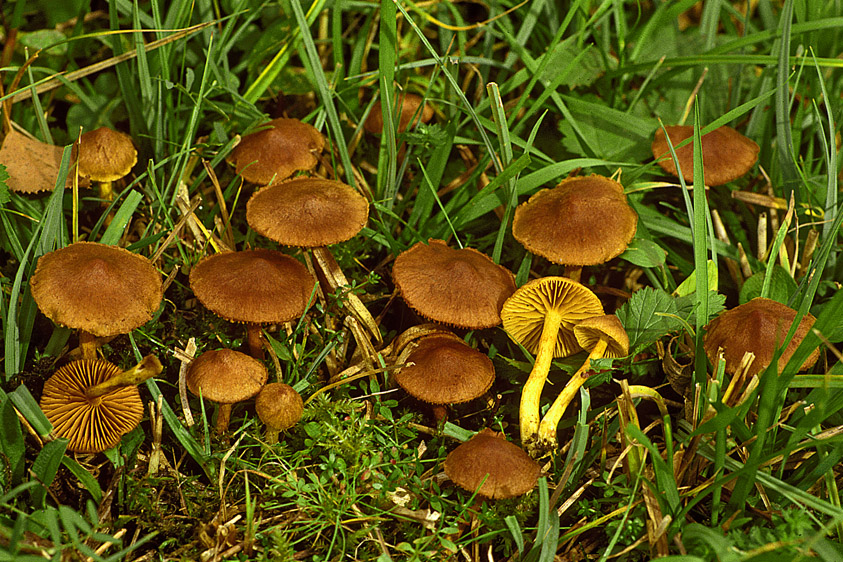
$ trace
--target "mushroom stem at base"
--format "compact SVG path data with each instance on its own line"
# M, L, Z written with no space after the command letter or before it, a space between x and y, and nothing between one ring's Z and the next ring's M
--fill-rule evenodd
M135 386L161 373L164 368L155 355L148 355L139 363L130 369L110 378L105 381L86 390L85 395L91 398L102 396L112 391L117 388L129 386Z
M248 323L247 325L247 334L249 350L251 356L259 360L263 360L264 356L263 341L261 325Z
M217 434L225 434L228 430L232 408L232 404L220 403L218 408L217 421L216 419L215 430Z
M541 421L538 432L538 442L542 448L549 450L557 447L556 432L558 425L568 406L572 402L580 388L588 378L588 373L592 359L601 359L607 349L607 339L600 339L596 344L583 365L577 370L555 400Z
M552 309L547 312L545 318L533 369L523 387L520 405L519 421L522 444L527 448L536 441L540 418L540 400L554 354L558 332L561 325L562 316L559 311Z
M280 430L272 428L267 426L266 431L265 440L268 445L274 445L278 443L279 438Z

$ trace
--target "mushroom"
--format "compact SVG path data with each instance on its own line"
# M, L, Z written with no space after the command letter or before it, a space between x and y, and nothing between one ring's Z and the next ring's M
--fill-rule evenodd
M440 333L426 336L406 348L398 358L398 363L406 365L396 371L395 380L409 395L434 406L434 415L438 421L444 421L447 414L445 405L467 402L481 396L487 392L493 383L495 375L493 363L487 356L471 347L454 334Z
M283 181L298 171L306 171L315 168L318 163L317 154L323 150L325 141L321 133L311 125L294 118L278 118L265 124L263 129L244 136L240 142L230 153L227 160L246 181L261 185L270 185Z
M513 236L529 251L554 263L566 265L566 275L578 282L582 267L604 263L619 255L625 250L635 234L638 217L628 203L621 184L609 178L597 175L568 178L553 188L541 190L516 208L512 225Z
M704 176L706 184L710 186L718 186L738 178L748 172L756 162L759 149L757 143L727 126L722 126L701 137L701 148L704 167ZM656 130L652 146L652 153L658 164L663 170L672 175L677 176L676 164L670 154L665 132L661 128ZM693 142L674 150L684 178L687 182L693 182ZM672 145L676 145L693 136L694 127L687 125L665 126Z
M189 278L191 289L204 306L219 316L229 321L245 323L247 327L249 349L252 357L263 359L261 324L287 322L303 315L309 307L316 280L299 261L278 251L263 249L256 249L239 252L226 252L205 257L192 269Z
M486 427L447 455L444 465L444 470L447 476L460 487L471 492L490 499L501 499L517 497L531 491L536 483L541 470L539 465L519 447L507 441L503 435Z
M776 351L781 345L796 317L796 311L776 301L758 296L744 304L724 312L707 325L704 340L704 347L707 357L715 365L721 348L725 361L725 373L736 373L746 353L754 353L755 360L746 372L745 377L756 375L768 367ZM801 320L792 339L782 351L778 364L779 375L816 320L811 314L805 314ZM805 370L813 366L819 356L819 349L815 349L799 369Z
M416 126L419 122L427 123L434 117L434 111L431 106L424 104L424 100L421 96L408 92L404 92L398 96L397 100L400 107L400 114L397 127L397 132L403 132L411 126ZM368 132L374 134L382 134L384 122L383 118L381 101L379 100L373 106L364 123L364 129Z
M137 161L137 152L131 138L124 133L116 131L107 127L102 127L83 133L80 137L78 147L79 175L99 183L99 197L107 202L113 200L112 182L122 178L130 173Z
M573 327L574 335L578 343L584 350L589 351L589 355L584 363L573 375L547 411L541 421L538 433L538 447L544 450L551 450L556 448L556 429L567 407L574 398L578 390L589 376L591 361L605 357L614 358L626 356L629 352L629 341L628 336L617 316L613 315L604 315L585 319Z
M304 408L301 396L288 384L281 382L266 384L257 395L255 405L257 415L266 426L266 443L271 444L277 443L279 433L293 427L301 418Z
M400 254L395 260L392 273L394 282L408 306L422 316L432 321L461 328L478 329L494 327L502 322L500 312L504 302L516 289L514 275L504 267L495 263L486 255L472 248L452 249L444 241L429 239L427 244L419 242Z
M56 435L69 439L68 450L76 452L89 453L100 452L115 446L123 435L136 427L142 418L144 409L136 384L159 374L163 367L156 357L149 355L133 368L122 373L119 367L103 360L93 359L76 360L63 366L45 382L40 403L41 408L53 427Z
M215 427L216 432L221 434L227 431L233 404L255 396L264 385L268 377L268 372L263 363L248 355L228 349L205 351L190 363L186 375L186 385L193 394L217 403L219 407Z
M366 328L378 343L383 341L377 324L358 296L349 291L349 284L327 246L349 240L364 227L368 219L368 201L350 186L338 181L316 178L296 178L258 190L247 202L246 218L250 227L260 234L283 245L310 248L330 292L343 291L350 311Z
M535 355L535 362L522 391L519 417L522 444L532 453L537 452L536 443L539 426L541 393L554 357L565 357L582 350L573 333L573 327L585 319L604 314L599 298L583 285L564 277L547 277L534 280L521 287L505 302L501 313L504 328L511 338Z
M161 302L163 294L161 276L147 259L119 247L89 242L78 242L41 256L30 280L31 292L40 310L49 318L58 324L79 330L79 337L83 358L96 359L96 337L106 337L127 333L149 321Z

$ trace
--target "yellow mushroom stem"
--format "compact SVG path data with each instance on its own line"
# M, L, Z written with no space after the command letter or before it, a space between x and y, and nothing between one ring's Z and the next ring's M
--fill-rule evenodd
M96 336L89 332L80 329L79 334L79 346L83 359L88 359L93 360L97 359L97 353L98 345Z
M93 398L102 396L118 388L130 386L135 386L161 373L164 368L156 356L149 354L139 363L130 369L108 379L99 384L89 388L85 391L86 397Z
M538 432L538 442L544 446L556 448L556 433L558 425L568 406L573 400L581 387L589 376L589 372L592 359L599 359L603 357L609 341L605 338L601 338L597 342L585 362L574 374L555 400L541 421Z
M556 346L557 338L563 316L560 311L551 308L546 314L544 321L534 365L523 388L520 406L519 419L522 445L527 446L535 442L539 428L540 414L540 402L541 394L547 378Z

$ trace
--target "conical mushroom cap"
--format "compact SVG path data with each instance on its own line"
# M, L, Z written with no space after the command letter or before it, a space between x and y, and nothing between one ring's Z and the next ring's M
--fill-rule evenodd
M248 355L228 349L206 351L190 363L186 376L187 387L193 394L219 404L233 404L255 396L262 388L268 377L267 369L261 362Z
M478 494L488 498L497 499L512 498L526 493L533 489L540 473L540 466L525 452L517 446L507 441L503 436L487 428L478 433L468 441L460 445L446 457L443 469L450 479L459 486L471 492L478 490Z
M431 404L454 404L466 402L482 396L492 385L495 375L493 363L487 356L472 348L454 334L436 334L421 338L416 347L400 359L399 363L413 363L399 369L395 375L396 382L409 394L418 399Z
M255 403L256 412L262 422L270 428L279 431L283 431L292 427L301 419L304 409L302 397L289 385L279 382L266 384L257 395Z
M101 396L89 398L84 391L122 372L120 368L104 360L78 360L65 365L45 382L40 404L42 410L53 426L56 435L69 439L68 450L85 453L100 452L115 446L124 434L135 428L142 419L144 408L136 385L121 387Z
M586 177L567 178L554 188L541 190L516 208L512 228L513 236L529 251L555 263L574 266L587 266L605 263L623 252L635 234L638 216L628 204L621 184L605 177L594 175Z
M501 322L500 311L504 301L516 290L514 275L504 267L494 263L488 256L472 248L452 249L443 241L430 239L427 244L418 242L396 258L393 268L393 279L407 305L429 320L462 328L478 329L496 326Z
M602 357L611 358L625 357L629 352L629 340L628 335L617 316L613 315L603 315L586 319L574 326L573 331L579 345L586 351L591 351L600 340L607 340L607 345Z
M330 245L351 239L364 227L368 219L368 201L351 187L341 182L319 178L298 178L260 189L248 200L246 218L250 227L260 234L283 245L301 247L317 247Z
M604 315L602 304L597 296L586 287L565 277L546 277L531 281L520 288L505 302L502 310L503 326L512 339L522 345L533 354L537 353L547 311L552 308L562 312L562 319L554 351L554 357L565 357L582 350L574 335L574 327L588 318Z
M420 121L427 124L434 116L434 111L431 106L426 105L421 109L419 109L423 102L423 97L410 93L403 93L397 97L397 102L401 104L401 110L398 125L398 132L404 132L411 124L415 125ZM382 134L384 122L383 118L381 101L379 100L373 106L364 124L364 129L368 132L374 134Z
M137 153L130 136L106 127L101 127L82 134L80 138L79 161L79 174L94 181L103 182L115 181L127 175L137 162Z
M721 185L740 177L749 171L757 160L759 147L755 142L727 126L722 126L701 137L705 184L712 186ZM657 129L652 145L652 153L658 164L669 174L678 176L676 166L670 155L667 141L663 130ZM693 182L693 142L675 150L685 182ZM693 136L693 126L677 125L665 127L674 147L682 141Z
M311 170L319 164L316 154L322 151L325 143L324 138L320 132L312 126L297 119L279 118L265 124L264 129L244 136L239 144L232 150L227 160L246 181L260 185L269 185L283 181L297 171Z
M30 281L32 294L40 310L49 318L58 324L85 331L100 337L117 335L129 332L149 321L159 305L163 294L161 276L147 259L119 247L89 242L78 242L42 256Z
M307 310L316 281L303 265L295 259L280 252L266 249L257 249L238 252L226 252L205 257L192 269L189 279L191 289L204 306L219 316L230 321L256 324L286 322L299 317Z
M750 377L766 369L772 360L776 347L781 345L796 316L796 311L779 302L764 298L757 297L742 305L738 306L723 313L708 324L704 341L704 348L707 356L712 363L716 365L718 349L724 349L725 369L726 373L735 373L739 367L745 352L755 353L755 360L747 373ZM790 358L810 330L816 319L810 314L806 314L802 319L792 339L781 355L778 362L778 372L781 373ZM809 369L819 357L818 348L807 359L799 370Z

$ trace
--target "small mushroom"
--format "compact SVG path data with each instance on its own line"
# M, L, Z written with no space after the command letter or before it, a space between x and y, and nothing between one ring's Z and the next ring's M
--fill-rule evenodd
M525 494L534 488L541 470L539 465L519 447L506 440L503 435L487 428L479 432L469 440L461 444L446 457L444 468L446 475L456 484L464 489L490 499L500 499L511 498Z
M505 302L501 313L504 328L511 338L535 355L535 362L522 391L519 418L522 444L532 453L539 453L536 442L540 419L540 403L541 395L553 357L565 357L582 350L573 333L574 326L586 319L604 314L600 299L586 287L565 277L547 277L534 280L521 287Z
M127 333L149 321L161 302L163 294L161 276L146 258L119 247L89 242L78 242L41 256L30 280L32 294L40 310L49 318L58 324L80 330L79 337L83 358L96 359L96 337L107 337Z
M394 282L408 306L428 320L460 328L477 329L494 327L502 322L500 312L504 302L516 289L514 275L504 267L495 263L486 255L472 248L452 249L442 240L429 239L427 244L419 242L400 254L395 261L392 274Z
M712 363L716 364L719 351L722 348L725 361L725 373L736 373L745 354L751 351L755 356L754 362L746 372L746 378L756 375L768 367L776 351L781 345L796 317L796 311L774 300L758 297L744 304L724 312L708 324L704 341L704 348L707 356ZM778 362L778 373L782 371L816 320L811 314L805 314L801 320L792 339L782 352ZM819 349L815 349L799 369L805 370L813 366L819 356Z
M248 355L228 349L208 350L191 362L186 373L186 386L193 394L216 403L219 407L215 427L216 432L221 434L226 432L228 428L233 404L246 400L256 395L264 385L268 377L267 369L260 361Z
M757 143L727 126L722 126L701 137L701 144L705 183L710 186L718 186L734 180L748 172L756 162L759 149ZM669 152L668 142L663 130L659 128L655 134L652 146L652 153L663 170L674 176L678 176L676 165ZM675 150L684 180L691 183L694 177L693 160L693 142ZM694 127L686 125L665 126L671 142L674 147L681 142L693 136Z
M438 421L444 420L447 412L445 405L462 403L478 398L486 393L494 382L495 374L493 363L487 356L471 347L454 334L440 333L422 337L413 345L407 346L398 359L398 363L406 365L395 372L395 380L409 395L434 406L434 413Z
M420 96L412 93L404 92L398 96L397 100L400 105L400 115L398 119L397 132L405 132L410 126L414 126L419 123L427 123L434 117L434 110L430 105L424 104L424 99ZM364 123L364 129L368 132L374 134L382 134L384 122L381 101L379 100L373 106Z
M544 450L551 450L556 448L556 433L557 427L566 409L588 377L592 360L603 358L614 358L626 356L629 352L629 341L628 336L616 315L604 315L586 319L573 327L573 332L578 343L584 350L589 351L589 355L584 363L572 376L546 413L540 424L538 434L538 447Z
M123 435L135 428L143 417L144 409L136 384L158 375L163 367L156 357L150 355L129 371L121 372L120 368L104 360L88 359L77 360L63 366L45 382L40 404L42 410L53 426L55 435L69 439L68 450L76 452L89 453L100 452L115 446Z
M582 267L604 263L621 254L627 247L636 232L637 215L628 204L622 185L612 179L597 175L565 179L554 188L541 190L516 208L512 226L512 234L527 250L552 262L566 266L566 275L578 282Z
M261 324L287 322L299 317L307 311L316 280L299 261L278 251L263 249L257 249L239 252L226 252L205 257L192 269L189 279L191 289L204 306L227 321L246 323L251 356L263 359Z
M293 427L301 418L304 409L302 397L290 385L280 382L266 384L257 395L255 405L257 415L266 426L266 443L273 444L278 442L279 433Z
M260 185L271 185L285 180L296 172L310 170L316 167L319 161L316 155L324 149L325 140L321 133L312 126L297 119L287 118L279 118L266 123L261 130L244 136L240 142L229 155L227 160L246 181Z
M102 127L83 133L79 139L78 162L80 176L88 178L92 181L99 183L99 197L109 203L113 198L112 182L122 178L130 173L137 161L137 152L131 138L124 133L116 131L107 127Z

